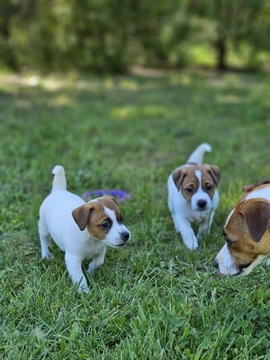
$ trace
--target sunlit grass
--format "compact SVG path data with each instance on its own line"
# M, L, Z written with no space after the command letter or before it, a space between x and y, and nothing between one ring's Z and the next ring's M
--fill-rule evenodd
M213 258L223 244L222 227L229 212L239 197L243 185L270 176L269 139L270 122L269 118L270 78L269 73L249 74L230 73L221 75L211 72L175 72L138 69L132 75L99 77L87 75L48 76L32 75L21 77L17 75L2 75L0 79L0 128L1 132L0 153L0 257L0 300L0 353L4 359L190 359L229 359L253 360L269 358L269 268L264 262L247 278L226 278L217 276L212 265ZM126 224L132 232L132 239L124 251L109 249L104 265L89 281L91 290L89 294L78 295L70 282L61 251L53 246L54 260L41 261L37 229L38 210L41 202L51 189L51 171L56 163L65 166L69 189L79 195L86 191L102 188L111 189L119 188L129 192L132 197L121 205ZM191 252L183 245L180 235L176 234L167 205L166 181L170 172L185 161L192 150L200 143L206 141L212 145L213 151L205 156L205 162L220 165L222 175L219 190L221 200L210 236L205 237L196 252Z

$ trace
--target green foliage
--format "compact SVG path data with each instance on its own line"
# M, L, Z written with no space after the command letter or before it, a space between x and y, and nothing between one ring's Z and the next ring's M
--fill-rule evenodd
M232 0L208 1L198 1L190 0L188 3L188 11L192 17L195 25L196 33L201 34L202 40L213 46L215 50L217 58L217 64L220 69L227 67L227 54L230 46L241 56L245 58L244 49L246 49L245 45L249 47L249 53L246 62L254 66L257 60L256 53L259 50L265 50L269 51L269 44L268 40L270 35L269 25L270 15L270 9L269 2L265 0L253 1L255 0L240 0L236 1Z
M82 77L34 77L2 76L0 80L0 128L1 132L0 153L0 303L0 354L2 359L121 359L250 360L269 359L269 267L264 262L245 278L229 278L217 276L211 262L223 244L222 227L228 214L240 196L242 185L269 177L269 96L269 73L247 74L189 73L160 73L124 76ZM41 202L51 189L51 170L57 163L65 166L69 190L77 194L100 188L121 188L131 193L131 198L121 205L126 224L132 232L132 238L126 249L108 249L105 263L94 276L89 278L90 293L78 295L66 271L62 252L53 245L54 260L41 261L37 228L38 210ZM220 166L222 173L219 189L220 203L210 236L205 237L196 252L189 251L175 232L167 204L166 180L169 174L177 166L183 163L194 147L207 140L213 147L212 153L206 155L206 161Z
M267 0L237 0L220 1L216 0L197 1L193 0L170 0L161 2L138 0L83 0L79 2L74 0L26 0L22 1L12 0L2 0L0 6L0 66L6 66L14 70L37 68L48 71L69 69L90 70L101 72L121 72L133 65L140 65L156 67L182 67L195 63L207 63L213 66L215 62L224 69L232 62L243 65L258 65L269 58L270 5ZM204 52L207 62L201 58ZM234 53L235 59L229 55Z

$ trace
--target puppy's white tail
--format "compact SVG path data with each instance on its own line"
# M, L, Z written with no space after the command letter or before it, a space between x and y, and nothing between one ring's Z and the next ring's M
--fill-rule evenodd
M67 186L67 183L65 175L65 171L63 167L59 165L56 165L52 171L52 172L54 175L53 181L52 184L52 191L59 190L66 190Z
M192 153L188 159L187 163L191 163L202 164L205 152L211 152L212 148L211 147L208 143L204 143L200 145L192 152Z

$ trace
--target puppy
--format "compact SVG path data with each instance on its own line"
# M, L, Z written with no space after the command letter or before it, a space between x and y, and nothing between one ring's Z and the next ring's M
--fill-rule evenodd
M214 260L214 265L220 274L225 275L245 275L250 273L254 268L258 264L268 255L270 255L270 180L266 180L250 185L244 187L244 194L240 200L230 213L226 221L223 231L224 236L227 243L222 248Z
M73 283L78 285L79 292L83 291L88 292L87 282L82 270L82 261L86 259L92 259L87 272L91 273L103 264L107 246L115 247L116 248L125 246L131 236L129 231L123 223L123 219L118 206L113 197L109 196L104 196L91 201L87 203L76 195L71 193L66 190L66 181L64 168L57 165L53 170L54 177L52 187L52 192L43 202L40 208L38 225L41 247L42 258L50 258L51 254L49 250L50 242L51 237L63 252L65 252L65 260L68 272L71 278Z
M211 151L211 145L204 143L199 146L190 156L186 164L179 167L172 172L168 179L167 185L168 189L168 205L172 215L176 230L181 233L185 245L191 250L197 249L198 243L204 233L209 233L216 209L219 203L219 196L216 188L220 179L220 171L217 166L208 164L202 165L204 154ZM195 235L191 225L194 222L199 223L199 227L197 237Z

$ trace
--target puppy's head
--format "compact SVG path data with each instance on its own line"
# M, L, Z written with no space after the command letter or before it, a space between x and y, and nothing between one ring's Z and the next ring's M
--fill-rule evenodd
M129 231L123 223L123 219L119 208L114 198L110 196L103 196L80 206L72 211L72 216L82 232L86 228L91 236L97 240L104 241L108 245L112 247L119 247L124 246L131 236Z
M203 164L205 165L191 165L175 170L172 175L173 176L173 180L179 192L181 190L182 195L188 203L190 203L193 210L196 211L202 211L210 209L212 204L212 200L215 193L215 191L220 179L220 171L217 166L213 165Z
M242 202L233 209L228 218L225 224L223 232L226 242L226 243L215 258L214 265L220 274L225 275L245 275L251 272L256 265L261 262L264 257L270 254L270 204L267 200L260 198L247 200Z

